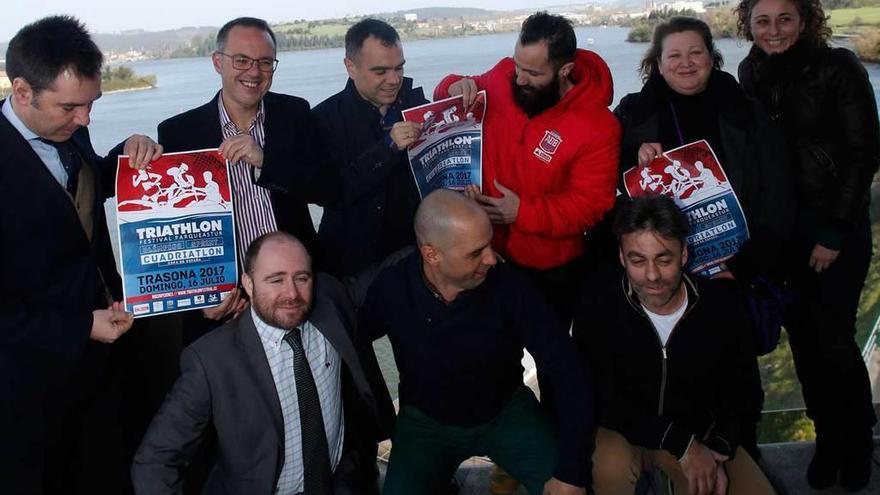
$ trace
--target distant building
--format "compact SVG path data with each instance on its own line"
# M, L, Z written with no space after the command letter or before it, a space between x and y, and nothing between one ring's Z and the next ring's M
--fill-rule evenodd
M656 4L655 10L676 10L674 11L692 10L697 13L702 13L706 12L703 1L677 1L673 2Z
M418 17L416 13L408 13L404 14L404 19L408 22L413 22L417 21Z

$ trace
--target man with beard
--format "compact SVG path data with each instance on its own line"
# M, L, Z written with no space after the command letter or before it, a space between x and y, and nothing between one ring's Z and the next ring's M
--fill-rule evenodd
M587 359L596 383L598 415L593 471L594 487L598 495L633 493L640 474L657 467L667 474L677 493L707 494L773 494L772 488L753 458L740 446L739 425L753 413L755 401L762 399L753 386L759 376L748 315L735 284L726 280L690 279L683 270L688 258L686 239L690 224L671 198L664 196L645 196L620 203L612 226L619 243L619 257L625 272L617 282L591 284L579 301L572 336Z
M325 495L355 495L376 493L376 405L350 337L355 312L343 286L330 276L312 273L310 256L301 242L289 234L275 231L257 238L246 251L242 284L251 302L250 310L184 349L181 360L181 376L154 419L134 459L132 474L137 493L167 493L181 489L182 475L208 428L215 430L219 446L219 459L205 486L205 493L263 493Z
M482 192L475 187L468 191L486 210L495 226L494 248L516 264L524 268L566 321L570 321L572 297L583 274L581 258L585 250L584 233L597 223L613 205L619 150L620 127L607 107L612 101L612 80L608 67L596 53L576 48L576 37L570 22L563 17L540 12L524 20L512 58L505 58L483 75L472 77L450 75L443 79L434 92L435 99L462 94L468 106L478 90L487 90L488 106L484 122L483 177Z
M349 78L344 89L321 103L313 110L328 153L338 171L339 196L337 200L325 206L319 234L328 270L335 275L344 276L353 274L371 263L377 262L404 246L411 246L414 241L412 222L419 197L406 155L406 147L413 143L420 133L419 124L402 121L401 110L426 103L422 88L414 88L412 79L404 77L404 54L398 33L392 26L380 20L367 18L353 25L346 34L344 62Z

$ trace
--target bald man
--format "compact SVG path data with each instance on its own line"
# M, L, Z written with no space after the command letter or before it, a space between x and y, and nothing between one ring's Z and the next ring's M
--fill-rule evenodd
M204 493L344 495L377 495L376 445L378 426L376 403L350 336L355 318L354 309L342 284L325 274L312 274L311 257L301 242L286 232L275 232L256 238L246 251L242 283L252 305L242 315L194 342L181 355L181 375L154 419L133 461L132 476L137 493L179 493L183 474L209 425L216 431L219 446L218 461L205 486Z
M389 335L400 376L400 409L393 438L393 448L383 490L384 495L432 494L446 485L460 463L472 455L486 455L523 483L531 494L582 494L589 483L589 447L592 430L591 393L585 372L567 332L545 300L518 270L499 261L490 245L494 233L488 216L476 202L450 190L437 190L426 197L417 210L415 223L418 251L382 271L370 287L362 310L359 331L366 341ZM523 385L522 349L527 348L559 393L554 395L557 418L544 417L532 392Z

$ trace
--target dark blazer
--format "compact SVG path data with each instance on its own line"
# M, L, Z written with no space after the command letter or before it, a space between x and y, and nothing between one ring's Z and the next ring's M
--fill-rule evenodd
M272 494L276 485L284 460L284 432L281 408L267 359L250 313L246 311L241 317L208 334L186 349L181 358L181 376L153 421L134 459L132 476L137 494L182 493L182 472L197 449L206 427L213 426L218 436L219 458L205 486L204 493L255 494ZM353 473L347 481L353 493L371 493L376 484L376 403L350 336L355 322L354 308L341 284L330 276L319 274L315 281L314 305L309 319L337 350L344 363L342 381L345 418L345 444L343 456L334 479L338 480L341 466Z
M325 174L330 172L323 165L323 151L307 102L303 99L293 96L269 92L264 97L265 123L264 163L257 184L270 190L273 209L279 229L291 233L303 242L315 260L320 259L316 234L308 209L308 203L322 203L335 196L334 184ZM158 139L165 152L174 152L219 147L223 140L218 107L219 93L206 104L163 121L158 127Z
M338 276L352 275L372 263L380 261L397 250L415 243L413 222L419 196L405 151L392 148L388 130L381 126L382 117L376 107L359 95L350 78L344 89L315 107L313 112L324 142L330 144L326 149L337 187L335 200L325 205L319 235L328 270ZM405 78L396 103L390 111L397 111L427 103L422 88L413 88L411 79Z
M91 342L92 310L107 307L98 267L113 297L118 300L121 292L103 213L104 192L101 182L101 158L93 151L87 128L81 127L71 139L94 178L95 197L91 219L93 226L92 240L87 239L73 202L20 133L0 113L0 195L5 203L0 210L0 324L0 439L0 479L5 479L4 488L10 489L10 478L4 475L5 469L18 469L6 461L12 458L21 463L28 452L40 454L34 445L42 445L47 413L57 409L60 400L93 388L91 378L103 372L102 362L109 347ZM33 459L41 470L42 458Z

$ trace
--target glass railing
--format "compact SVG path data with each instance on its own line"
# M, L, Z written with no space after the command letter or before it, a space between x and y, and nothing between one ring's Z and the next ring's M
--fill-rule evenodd
M814 439L815 433L812 422L806 417L801 390L795 371L787 336L784 331L780 343L774 352L760 358L759 362L765 394L764 415L758 431L759 443L768 443ZM877 366L877 342L880 331L880 183L876 179L872 190L871 215L874 253L862 293L856 325L856 340L869 371L875 403L880 402L880 371Z

